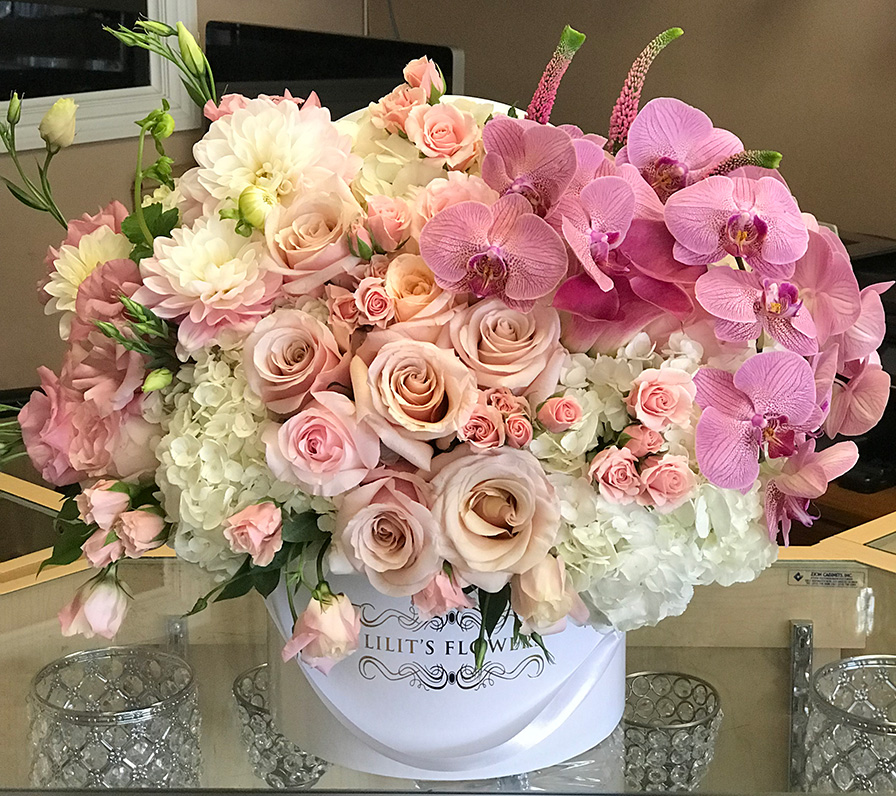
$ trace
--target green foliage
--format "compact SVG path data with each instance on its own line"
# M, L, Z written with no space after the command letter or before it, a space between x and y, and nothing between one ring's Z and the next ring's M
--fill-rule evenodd
M142 216L152 238L161 237L168 237L179 221L179 211L175 208L165 211L161 203L155 203L142 208ZM134 246L130 254L131 259L138 263L144 258L152 256L153 250L151 243L147 241L140 222L138 213L136 211L122 221L122 232Z
M80 519L79 512L76 501L76 495L72 494L65 499L55 521L55 527L59 535L54 545L52 554L40 564L38 573L48 566L71 564L80 557L82 552L81 548L97 527L88 525Z
M317 523L318 515L313 512L305 512L297 514L290 512L283 512L282 536L284 543L312 543L324 541L329 535L320 530Z

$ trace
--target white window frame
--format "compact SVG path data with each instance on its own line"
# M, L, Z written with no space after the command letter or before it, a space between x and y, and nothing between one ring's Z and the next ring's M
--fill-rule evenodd
M163 97L168 100L177 130L195 129L201 124L201 112L190 98L181 81L179 71L175 65L155 54L150 53L150 85L146 86L98 91L69 95L78 104L75 144L134 137L140 132L134 122L160 106ZM25 96L20 123L16 126L16 144L19 151L44 148L38 132L38 124L57 97L43 97L30 100ZM197 13L196 0L147 0L148 18L166 22L173 26L180 20L195 34L197 27ZM0 106L0 118L5 120L8 100L4 99Z

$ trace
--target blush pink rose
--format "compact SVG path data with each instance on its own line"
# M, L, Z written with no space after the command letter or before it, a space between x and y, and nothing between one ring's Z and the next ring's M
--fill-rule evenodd
M388 256L381 254L374 254L364 270L363 274L358 278L373 277L384 280L389 269L390 259Z
M142 401L134 401L126 412L121 413L121 421L110 450L110 462L108 472L122 480L135 481L154 473L159 464L154 452L162 435L160 426L144 419L140 413Z
M351 335L360 325L362 319L356 303L354 293L344 288L332 285L326 285L326 301L329 314L329 324L341 351L349 351L351 347Z
M687 456L667 455L660 457L653 457L647 460L641 472L641 480L644 490L644 495L656 508L660 513L668 513L682 505L690 496L696 485L696 478L689 466Z
M569 430L583 419L583 411L581 405L572 397L554 397L547 400L538 411L537 418L550 433L559 433Z
M437 65L425 56L408 62L403 71L403 77L408 85L415 88L421 88L428 100L433 90L438 94L443 94L445 90L444 79Z
M281 510L273 503L269 501L249 506L224 521L223 533L234 553L248 553L254 566L265 567L273 561L275 553L282 549L282 519Z
M470 444L473 449L482 450L498 447L504 444L505 438L505 428L504 419L500 412L494 407L476 403L469 411L462 420L458 433L458 438Z
M534 632L543 636L564 631L569 616L575 623L581 625L588 620L588 610L568 580L564 561L549 554L532 568L523 573L514 576L511 581L511 608L523 621L521 633L528 635Z
M125 553L123 545L114 532L98 529L82 544L82 551L93 568L103 568L123 557Z
M691 375L684 371L670 368L662 369L647 369L637 376L633 382L633 387L626 401L629 413L635 417L645 426L654 431L660 432L672 426L686 426L689 422L696 389Z
M94 321L115 322L122 318L126 308L118 298L123 295L131 298L142 283L138 265L131 260L118 259L109 261L100 265L91 272L78 287L75 308L75 315L72 319L69 341L75 343L85 339L93 332L97 331Z
M98 481L89 487L85 487L76 498L80 518L87 524L95 524L101 529L109 532L122 513L128 510L130 503L129 495L125 492L112 489L120 484L116 481L105 479Z
M400 198L381 195L375 195L368 198L368 211L367 226L378 247L385 252L391 252L398 248L408 238L411 222L411 212L406 202Z
M376 128L385 130L390 133L404 132L405 123L408 115L414 107L427 104L428 95L421 87L402 84L375 103L371 103L368 107L371 122Z
M163 518L154 511L138 510L124 512L120 517L116 527L116 531L124 547L125 554L130 558L134 559L139 558L145 553L161 546L166 542L165 531L166 524Z
M41 381L42 392L36 390L19 413L18 418L25 446L32 463L45 481L58 486L72 484L79 480L82 474L73 464L70 457L73 436L72 413L79 397L69 388L63 387L55 373L44 367L39 367L37 371Z
M531 409L529 403L525 398L514 395L507 387L496 387L488 389L484 393L484 401L487 405L495 407L505 418L517 414L522 414L527 417L530 415Z
M645 426L635 424L627 427L622 432L630 437L626 442L623 447L630 450L636 458L641 458L651 453L657 452L661 449L665 442L662 436L657 432Z
M451 610L462 610L471 609L475 606L472 601L465 593L453 574L449 576L444 570L440 570L426 587L412 597L412 602L422 620L426 621L445 614Z
M250 387L264 402L271 411L280 414L289 414L299 410L313 391L329 389L334 384L348 385L348 357L341 353L336 339L328 327L308 313L293 309L281 309L260 321L246 340L243 355L246 379Z
M363 484L344 494L339 503L333 535L335 554L343 557L354 571L364 573L374 588L390 596L411 596L425 587L441 567L441 558L438 551L440 533L429 507L420 499L429 492L427 485L412 474L387 474Z
M383 279L371 276L362 279L355 291L355 301L361 322L366 325L375 325L383 329L394 316L394 304L385 287Z
M128 609L128 597L124 589L111 579L104 579L99 581L90 581L79 589L70 603L60 610L58 615L63 636L82 635L89 638L99 635L107 639L113 638L120 628Z
M412 213L412 237L418 240L423 227L430 219L446 208L464 201L476 201L490 206L498 200L499 194L485 183L480 177L457 171L449 171L446 179L433 179L414 196L411 207Z
M631 450L613 446L600 451L593 459L589 468L589 476L597 483L601 496L609 502L619 504L627 504L635 502L640 496L643 489L636 466L637 460Z
M476 155L477 146L481 139L481 131L474 117L469 113L446 103L433 105L417 106L410 111L405 124L405 130L409 138L426 157L440 160L451 170L464 168Z
M289 661L301 652L302 662L326 674L338 662L357 650L360 631L360 616L345 594L329 594L320 601L313 598L296 622L292 637L283 648L282 655L284 661Z
M313 400L300 412L281 425L271 424L263 433L268 465L279 480L299 485L311 494L332 497L358 485L379 460L380 442L375 432L357 419L355 405L345 396L332 392L313 393Z
M525 414L518 413L508 415L505 419L505 429L507 444L516 449L520 449L524 448L530 444L533 438L533 427L531 422Z

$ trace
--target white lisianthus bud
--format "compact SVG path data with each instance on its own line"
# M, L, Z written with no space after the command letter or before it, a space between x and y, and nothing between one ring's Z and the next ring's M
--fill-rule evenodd
M238 202L240 217L253 227L262 228L269 213L275 203L275 198L270 192L256 185L250 185L241 192Z
M14 91L10 98L7 110L7 122L12 126L16 125L19 122L21 114L21 101L17 93Z
M182 22L177 22L177 32L180 52L186 67L192 74L198 77L205 73L205 60L201 49L192 35Z
M39 125L39 132L41 137L50 148L60 149L70 146L73 142L75 131L75 119L77 106L71 98L60 98L51 107L44 116Z

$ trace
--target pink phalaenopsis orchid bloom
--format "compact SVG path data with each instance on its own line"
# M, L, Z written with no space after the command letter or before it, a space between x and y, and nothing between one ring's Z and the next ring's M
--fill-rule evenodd
M483 129L482 139L485 152L482 165L482 179L499 194L519 194L527 199L536 213L543 217L554 203L564 194L576 170L576 153L571 137L563 130L526 120L499 116L488 122Z
M882 369L879 363L868 360L850 364L846 369L850 377L848 383L838 380L834 381L830 403L830 410L824 425L825 433L832 438L839 434L847 436L856 436L870 431L881 419L888 403L891 383L890 375Z
M635 166L664 203L673 194L707 176L712 169L729 157L744 150L741 141L733 134L723 129L714 128L708 116L700 110L674 98L659 98L648 102L631 123L626 145L617 155L617 163L630 163Z
M420 253L433 273L439 286L452 292L470 292L478 297L499 296L508 306L526 311L535 300L550 293L565 275L567 267L567 255L563 242L545 221L533 213L530 203L520 195L510 194L502 197L491 207L476 201L462 202L442 210L425 225L420 236Z
M701 471L709 481L720 487L748 490L759 476L759 453L763 449L770 458L794 455L800 437L812 430L811 424L819 415L813 369L805 359L790 351L773 351L759 354L746 361L735 374L713 368L701 368L693 378L697 389L696 402L704 409L696 427L696 455Z
M774 540L780 531L785 544L789 544L789 532L794 519L806 526L812 526L815 517L809 513L809 501L824 494L829 482L841 476L853 467L858 458L858 450L854 442L839 443L821 451L815 451L815 439L808 439L784 465L780 473L771 478L766 486L765 511L770 537Z
M666 203L665 212L666 225L676 240L674 255L680 262L691 265L706 265L719 261L729 254L743 259L759 274L775 279L786 279L793 274L795 262L805 254L808 246L808 232L795 199L781 182L767 177L756 180L713 175L674 194Z
M844 373L847 363L864 360L875 352L883 341L886 328L885 313L881 297L894 283L888 282L870 285L860 291L860 311L857 319L847 328L839 334L832 337L831 342L839 346L838 372Z

